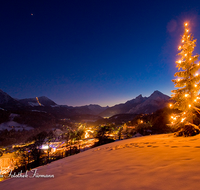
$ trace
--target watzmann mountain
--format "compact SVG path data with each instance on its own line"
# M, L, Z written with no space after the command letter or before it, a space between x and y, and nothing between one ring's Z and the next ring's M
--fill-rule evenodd
M146 114L154 112L165 107L169 102L170 97L158 91L154 91L149 97L142 97L142 95L140 95L134 99L130 100L123 104L119 104L112 107L107 108L106 110L99 114L100 116L105 117L110 117L117 114L129 113L132 114Z

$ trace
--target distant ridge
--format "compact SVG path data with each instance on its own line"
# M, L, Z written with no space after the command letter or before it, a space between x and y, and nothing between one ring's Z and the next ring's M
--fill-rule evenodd
M112 107L107 108L106 110L99 114L100 116L105 117L110 117L117 114L129 113L132 114L139 114L143 113L145 114L154 112L158 110L159 109L164 108L169 101L170 97L156 90L148 97L142 97L142 95L137 96L136 98L126 102L127 103L121 104L119 104Z
M30 98L24 99L20 99L19 102L27 106L42 106L40 105L45 106L53 106L57 105L55 102L48 98L44 96L40 96L42 97Z
M102 117L110 117L117 114L123 114L127 113L130 114L151 113L156 111L166 106L169 101L170 97L156 90L148 97L143 97L141 94L135 98L124 103L118 104L111 107L102 107L99 105L93 104L82 106L78 106L76 107L64 105L59 105L50 99L44 96L39 97L22 99L18 99L18 100L13 98L9 95L1 90L0 91L0 108L7 109L12 111L18 109L31 111L32 110L36 110L54 114L57 116L64 117L83 114L98 115Z

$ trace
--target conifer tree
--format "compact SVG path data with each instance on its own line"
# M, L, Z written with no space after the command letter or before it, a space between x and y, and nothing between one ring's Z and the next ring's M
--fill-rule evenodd
M171 80L174 84L176 89L172 91L172 97L173 103L169 104L171 108L178 109L180 112L171 116L171 125L175 127L175 128L179 128L185 126L192 126L193 128L200 129L194 122L195 114L200 113L200 109L197 107L200 102L198 95L200 88L200 74L197 72L200 68L200 63L197 63L199 55L198 54L194 55L193 54L194 49L196 45L196 41L193 37L189 30L188 23L184 23L184 33L181 40L181 44L178 48L179 52L178 54L179 58L176 62L176 66L179 70L175 74L176 79Z

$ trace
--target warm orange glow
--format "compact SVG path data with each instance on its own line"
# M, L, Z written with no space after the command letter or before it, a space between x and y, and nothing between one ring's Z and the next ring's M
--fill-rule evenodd
M182 44L184 41L185 40L182 40Z
M177 79L177 81L180 81L180 79Z
M187 118L182 118L181 121L182 122Z
M190 109L191 105L191 104L188 105Z
M185 97L188 97L190 95L186 94L185 93Z
M197 76L198 76L198 73L194 74Z
M189 32L188 28L187 30L186 28L186 32Z
M197 87L197 84L193 85L196 87Z
M86 131L85 136L85 138L88 138L89 136L88 131Z
M89 129L85 131L85 138L89 138L90 136L89 131L91 133L95 132Z
M179 60L178 63L181 63L181 60Z
M187 56L187 54L184 55Z
M192 58L188 59L191 60L191 59Z
M185 23L185 26L189 25L187 24L189 23Z
M179 46L178 48L180 51L181 47L181 46Z
M169 107L172 107L172 104L169 104Z
M36 99L39 105L41 106L41 102L40 104L39 100L37 96Z

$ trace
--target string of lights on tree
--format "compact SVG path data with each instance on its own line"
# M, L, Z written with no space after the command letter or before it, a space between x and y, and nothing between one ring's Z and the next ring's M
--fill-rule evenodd
M169 104L171 108L178 109L180 112L171 116L171 126L178 127L182 125L190 125L198 129L198 127L193 121L197 113L200 113L198 106L200 102L199 92L200 88L200 74L197 72L200 68L200 63L198 63L198 59L199 55L198 54L194 55L193 54L194 49L196 45L196 41L190 32L188 25L188 23L184 23L184 33L181 40L181 44L178 48L179 52L178 54L179 58L176 62L176 67L178 67L178 71L175 74L176 79L173 79L172 81L177 89L172 90L172 98L173 103Z

